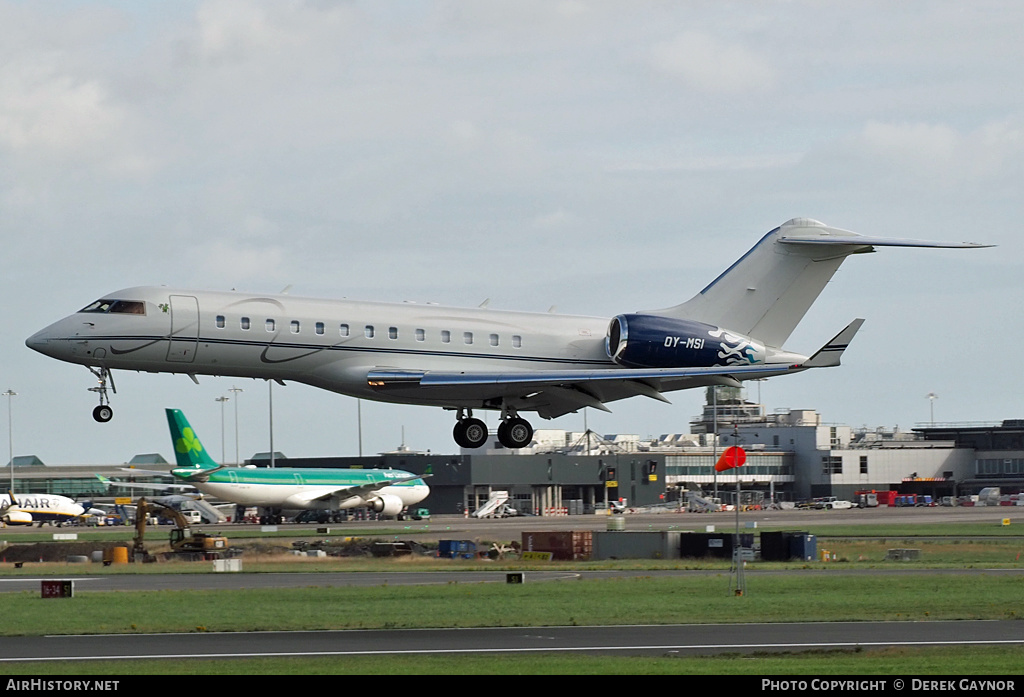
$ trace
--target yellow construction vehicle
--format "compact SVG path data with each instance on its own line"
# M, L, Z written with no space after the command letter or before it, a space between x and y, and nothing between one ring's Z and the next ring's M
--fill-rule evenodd
M145 559L149 557L144 545L144 537L148 519L154 514L172 520L175 526L170 533L170 540L171 551L163 556L168 559L199 560L211 560L234 556L234 551L230 546L226 537L192 532L189 522L181 512L167 506L140 498L136 508L136 531L133 549L133 559Z

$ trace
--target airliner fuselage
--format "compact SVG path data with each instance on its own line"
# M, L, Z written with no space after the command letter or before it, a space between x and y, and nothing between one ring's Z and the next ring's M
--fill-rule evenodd
M395 303L356 302L295 297L290 295L263 295L153 287L137 287L116 291L36 334L26 342L30 347L61 360L98 368L258 378L297 381L356 397L443 406L483 407L479 399L426 393L395 397L372 388L366 374L374 369L401 368L414 362L417 370L517 371L616 367L605 351L606 319Z
M530 410L550 419L589 406L605 410L608 402L640 395L666 401L662 393L688 388L727 384L834 365L862 322L855 321L810 358L781 347L846 256L885 246L976 247L981 245L936 243L862 236L806 219L794 219L768 233L746 254L689 301L671 308L606 318L445 307L431 304L363 302L144 286L113 292L28 338L27 346L54 358L88 366L100 380L96 420L107 421L112 415L106 395L112 369L258 378L299 382L360 398L458 409L454 438L463 447L480 447L487 439L487 428L469 409L500 410L499 440L508 448L528 446L534 430L518 413Z

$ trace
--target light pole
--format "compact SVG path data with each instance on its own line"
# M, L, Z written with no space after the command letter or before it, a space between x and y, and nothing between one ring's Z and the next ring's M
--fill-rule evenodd
M718 454L718 433L717 435L718 421L717 385L712 385L710 389L712 390L713 422L713 463L717 462ZM717 469L713 471L713 486L714 496L717 500L718 494Z
M268 379L268 390L269 412L269 426L270 448L270 468L274 468L275 466L274 440L273 425L273 391L272 387L273 383L273 379Z
M238 420L238 399L237 394L244 391L241 389L234 386L228 391L235 393L234 407L235 425L235 465L240 466L239 451Z
M230 400L230 398L226 396L220 396L215 399L215 401L219 402L221 406L221 431L222 453L221 461L222 465L226 459L225 451L226 447L225 442L225 424L224 403Z
M8 415L9 447L10 487L10 493L13 498L14 492L14 483L15 479L14 474L13 449L12 407L12 397L18 394L11 389L1 393L8 397ZM12 498L11 504L15 503Z
M930 402L930 425L934 427L934 402L939 396L933 392L930 392L927 396Z

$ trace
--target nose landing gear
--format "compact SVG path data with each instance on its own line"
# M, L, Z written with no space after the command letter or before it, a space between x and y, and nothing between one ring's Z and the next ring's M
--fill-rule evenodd
M109 379L111 392L117 393L112 374L108 369L104 367L96 368L87 366L90 371L95 375L100 385L88 389L99 394L100 405L94 409L92 414L95 421L102 423L109 422L113 416L113 411L109 404L107 383Z

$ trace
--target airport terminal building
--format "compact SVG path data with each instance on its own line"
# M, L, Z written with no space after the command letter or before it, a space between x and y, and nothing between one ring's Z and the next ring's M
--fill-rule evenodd
M795 410L766 414L763 406L743 401L738 393L719 397L691 422L689 434L670 434L644 439L634 435L602 435L538 429L532 447L514 451L503 448L494 436L486 447L448 455L400 451L365 457L275 458L276 467L331 467L392 468L429 476L430 496L421 505L438 514L474 512L496 491L508 492L510 506L533 515L587 514L622 499L629 506L680 505L688 492L732 504L739 481L742 504L801 500L829 495L852 500L858 491L888 491L931 496L933 500L973 494L986 487L1000 487L1007 494L1024 490L1024 419L983 424L928 424L904 432L896 429L860 429L825 423L814 410ZM107 492L94 474L127 480L125 465L50 467L29 456L15 459L15 493L55 493L79 498L139 495L129 489ZM716 474L714 466L724 447L739 445L748 452L745 466ZM156 454L136 457L131 464L145 470L168 471L173 467ZM134 481L171 481L171 477L139 474ZM268 454L246 461L255 466L270 465Z

